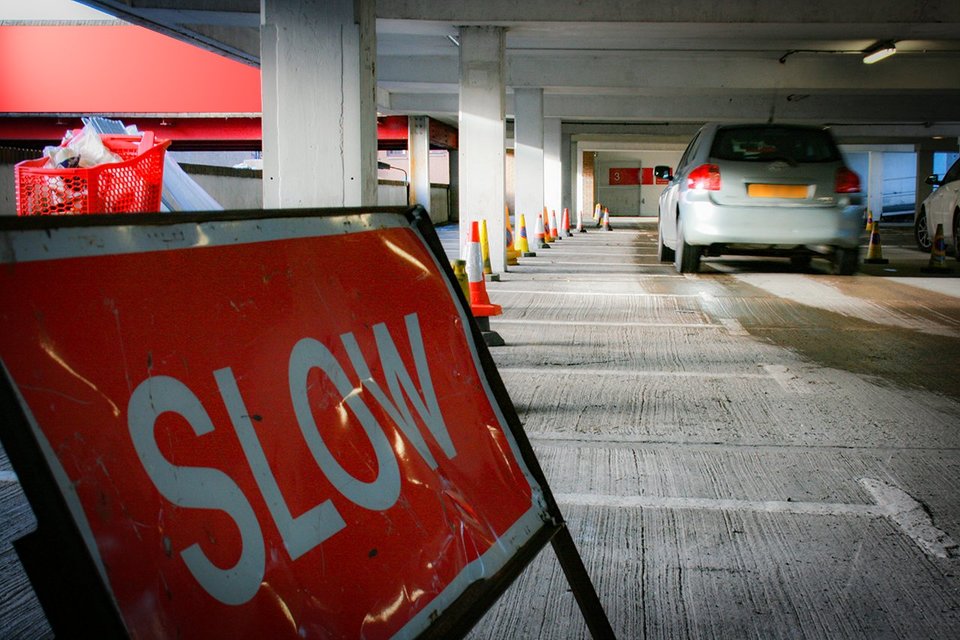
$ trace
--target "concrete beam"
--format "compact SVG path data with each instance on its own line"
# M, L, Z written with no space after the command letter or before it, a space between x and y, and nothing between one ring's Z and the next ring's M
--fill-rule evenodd
M802 23L811 21L860 24L865 21L889 23L940 22L960 22L960 5L952 0L934 0L922 3L903 2L899 0L848 0L842 3L831 0L807 0L803 2L762 3L751 0L733 0L721 3L714 0L679 0L671 2L650 2L646 0L623 0L600 2L583 2L579 0L533 0L526 2L511 0L486 0L482 2L450 2L446 0L377 0L377 17L389 19L451 21L460 24L493 24L508 25L514 22L531 21L554 22L643 22L768 23Z
M860 54L795 53L780 64L779 59L786 52L756 53L653 52L649 51L605 52L540 51L536 52L507 51L507 87L545 88L548 92L601 89L605 92L621 90L639 94L668 90L687 92L715 90L726 92L771 90L799 92L828 91L850 92L875 91L905 92L938 90L957 91L960 86L960 54L901 54L874 65L863 65ZM378 57L378 81L386 86L408 83L423 85L456 83L458 68L455 56L382 56Z
M544 116L550 118L560 118L565 121L682 122L767 120L772 113L775 119L805 122L859 124L872 123L893 127L897 125L920 126L931 123L930 135L936 135L938 127L949 127L960 122L960 93L956 93L957 100L942 100L931 94L833 94L771 93L765 94L739 92L726 95L716 93L650 96L586 94L570 95L545 94L544 99ZM396 113L427 113L437 116L455 116L458 108L457 94L433 94L392 92L390 106ZM506 104L507 114L514 114L512 95L508 95Z

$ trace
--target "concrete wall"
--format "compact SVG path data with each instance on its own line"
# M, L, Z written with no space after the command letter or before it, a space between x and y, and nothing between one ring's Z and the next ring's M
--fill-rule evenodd
M227 210L262 209L262 172L256 170L188 164L181 164L182 168L208 193ZM37 157L37 152L29 150L0 149L0 215L16 215L16 206L14 176L14 167L17 162ZM431 184L431 219L437 225L451 220L450 211L449 184ZM403 182L383 180L378 184L378 197L380 206L406 206L406 190Z
M647 168L651 169L657 165L675 166L681 154L677 151L651 150L624 150L622 151L598 151L596 157L596 173L595 177L598 201L608 208L611 215L654 216L658 215L658 202L665 185L610 185L610 168Z
M195 181L215 200L228 210L241 209L263 209L262 172L258 170L246 169L238 169L205 165L181 164L181 168Z

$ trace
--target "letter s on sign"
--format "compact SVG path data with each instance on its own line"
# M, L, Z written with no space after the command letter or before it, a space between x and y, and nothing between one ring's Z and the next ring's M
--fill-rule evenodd
M194 577L211 596L228 605L240 605L250 600L257 592L264 576L265 558L264 540L255 513L239 487L227 474L215 468L175 466L164 458L155 440L155 424L161 414L172 411L184 418L199 437L215 429L200 400L180 381L168 376L158 376L147 379L138 386L132 395L128 407L128 426L134 447L146 471L162 496L177 506L201 509L213 509L225 512L238 527L241 539L240 557L233 567L224 570L211 563L197 542L179 552L187 567Z

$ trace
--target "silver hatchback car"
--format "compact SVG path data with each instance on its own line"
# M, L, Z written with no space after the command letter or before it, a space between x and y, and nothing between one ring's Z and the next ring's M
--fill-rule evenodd
M847 167L829 131L819 127L776 124L755 124L739 125L707 124L698 131L681 158L674 174L666 165L654 168L657 177L669 181L659 200L659 257L662 262L674 261L679 273L698 272L701 257L727 254L789 256L794 264L806 268L815 254L831 259L838 274L850 275L858 269L860 240L864 227L864 204L858 175Z

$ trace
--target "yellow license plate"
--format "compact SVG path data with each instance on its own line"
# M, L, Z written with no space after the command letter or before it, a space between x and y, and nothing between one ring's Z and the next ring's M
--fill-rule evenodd
M785 198L802 199L808 197L809 189L809 185L788 185L766 184L749 184L747 187L748 196L762 198Z

